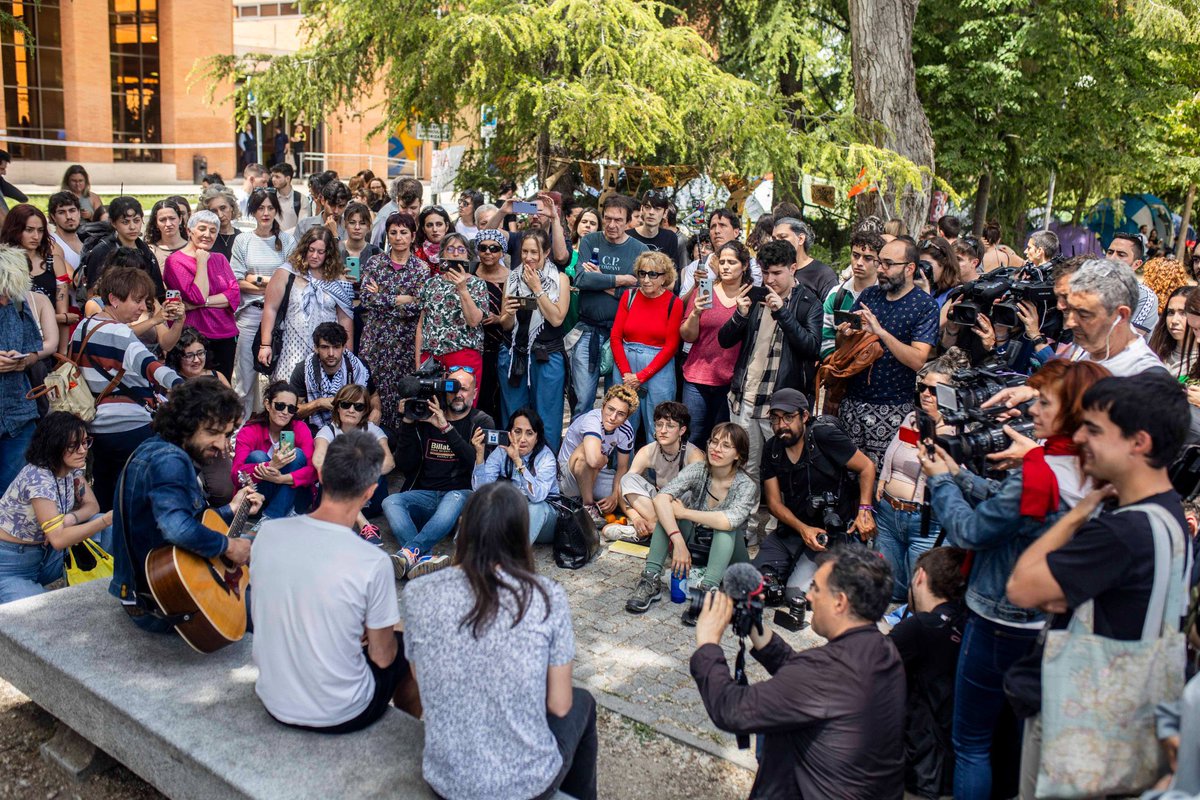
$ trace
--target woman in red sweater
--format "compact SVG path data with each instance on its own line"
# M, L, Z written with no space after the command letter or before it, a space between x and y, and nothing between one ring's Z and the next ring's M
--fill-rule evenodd
M676 399L674 358L679 349L683 304L668 288L674 285L676 272L673 260L662 252L648 251L640 255L634 263L634 272L639 284L620 298L611 338L611 347L620 382L635 388L642 399L636 414L630 417L629 422L636 432L641 422L645 422L648 434L652 436L654 408L661 402Z

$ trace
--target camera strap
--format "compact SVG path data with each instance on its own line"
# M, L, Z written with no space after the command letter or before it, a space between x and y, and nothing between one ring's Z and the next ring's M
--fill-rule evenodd
M739 649L735 661L735 666L734 673L736 685L744 687L748 686L748 682L745 671L746 656L745 643L744 637L739 637ZM750 742L748 734L739 734L735 737L738 749L745 750L749 748Z

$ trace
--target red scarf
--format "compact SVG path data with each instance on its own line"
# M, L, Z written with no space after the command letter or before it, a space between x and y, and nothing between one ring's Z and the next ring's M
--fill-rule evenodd
M1043 446L1032 449L1023 457L1022 470L1022 493L1020 501L1020 514L1043 522L1048 514L1059 509L1060 503L1060 493L1057 479L1046 460L1046 456L1077 455L1078 451L1070 436L1056 435L1048 438Z

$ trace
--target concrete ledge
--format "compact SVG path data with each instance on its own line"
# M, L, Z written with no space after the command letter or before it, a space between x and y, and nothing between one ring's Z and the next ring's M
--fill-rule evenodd
M253 691L258 671L252 665L250 639L208 656L197 655L178 636L145 634L131 623L101 580L0 606L0 675L54 716L167 795L178 798L413 798L434 796L421 777L423 725L394 708L368 730L344 736L329 736L288 729L269 718Z

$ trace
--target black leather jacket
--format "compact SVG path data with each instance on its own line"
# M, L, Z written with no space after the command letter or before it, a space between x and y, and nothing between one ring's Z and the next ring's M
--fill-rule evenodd
M779 367L774 388L795 388L810 396L814 389L816 365L820 354L823 308L821 302L809 288L797 283L783 307L772 313L784 337ZM747 317L736 311L718 332L718 343L727 349L741 342L742 348L735 366L731 386L744 384L747 367L758 333L761 316L767 309L762 303L753 305ZM744 387L747 393L755 390L750 387Z

